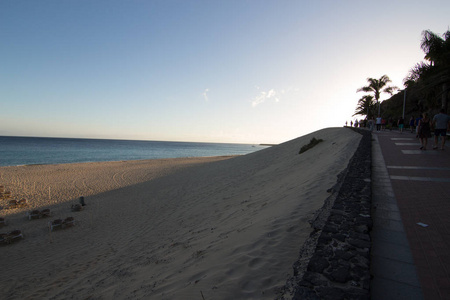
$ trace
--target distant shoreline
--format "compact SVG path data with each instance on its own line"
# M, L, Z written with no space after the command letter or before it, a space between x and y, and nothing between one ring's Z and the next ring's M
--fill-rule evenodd
M120 161L155 159L177 158L186 157L204 157L230 155L243 155L263 149L267 147L249 144L200 143L178 142L136 141L81 139L76 139L34 138L0 137L0 143L2 146L2 158L0 162L0 166L11 166L45 164L59 164L89 162Z

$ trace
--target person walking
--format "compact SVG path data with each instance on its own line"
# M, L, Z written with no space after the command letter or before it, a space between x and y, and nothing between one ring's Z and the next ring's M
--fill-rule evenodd
M428 137L429 138L431 138L431 122L429 118L427 112L423 113L423 117L419 122L418 130L419 134L419 136L422 146L419 148L422 150L426 150Z
M374 122L373 118L372 118L368 120L368 127L370 131L373 131L374 126Z
M419 125L420 121L422 118L422 117L420 114L416 119L415 123L416 129L416 138L419 138L419 134L418 129L419 131Z
M394 126L394 120L391 116L388 120L388 125L390 126L388 126L390 131L392 131L392 130Z
M434 144L433 149L437 149L438 147L438 143L439 135L441 138L441 150L444 150L445 143L447 131L447 129L449 126L450 120L450 116L446 115L444 109L441 109L439 113L434 116L432 122L435 128L434 135L435 135L434 140Z
M404 121L403 117L400 117L398 121L398 125L397 123L400 133L404 132L403 131L404 125Z
M411 133L413 133L414 129L415 120L414 116L411 116L409 123Z
M376 119L376 130L379 131L380 131L382 122L382 119L379 115Z

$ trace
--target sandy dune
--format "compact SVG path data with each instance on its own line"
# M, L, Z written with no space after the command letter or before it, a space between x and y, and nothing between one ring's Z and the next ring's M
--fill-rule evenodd
M82 164L0 167L0 184L11 190L16 199L28 198L30 208L0 210L0 216L6 218L9 224L0 231L21 229L25 236L23 240L10 245L0 246L1 258L0 286L3 299L259 299L274 299L292 272L292 263L297 259L300 246L310 233L309 220L327 197L327 191L336 181L336 175L344 169L357 147L361 136L351 130L343 128L329 128L246 156L230 157L191 158ZM24 216L28 210L50 208L53 213L51 220L73 216L77 222L75 227L49 232L47 225L48 219L29 220ZM314 136L325 141L299 156L300 148ZM71 212L70 206L78 201L78 196L85 196L87 208L80 212ZM0 205L4 206L7 201L1 200Z

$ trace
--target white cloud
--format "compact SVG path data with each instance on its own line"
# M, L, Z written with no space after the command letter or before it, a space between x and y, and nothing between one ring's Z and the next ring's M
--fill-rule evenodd
M265 94L263 91L261 94L252 99L252 106L255 107L260 104L264 102L265 100Z
M260 92L260 94L253 98L251 104L252 102L252 107L255 107L260 104L265 102L267 100L273 98L275 102L279 102L281 100L277 97L275 97L277 93L276 92L274 89L270 89L270 90L266 92L264 91ZM259 90L259 87L256 88Z
M209 100L207 93L209 92L209 88L205 89L205 90L202 94L206 102L210 101Z

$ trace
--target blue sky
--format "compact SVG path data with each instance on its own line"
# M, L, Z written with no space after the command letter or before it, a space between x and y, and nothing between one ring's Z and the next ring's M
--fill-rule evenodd
M421 31L428 29L440 34L449 28L450 1L379 1L225 0L221 1L67 0L0 0L0 135L218 142L259 143L280 143L325 127L341 126L352 118L357 102L364 95L355 91L365 85L368 77L379 78L386 73L401 89L403 79L414 65L423 59L424 54L420 48Z

